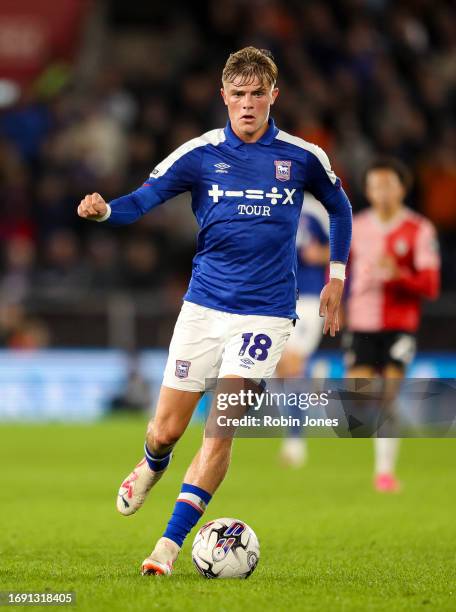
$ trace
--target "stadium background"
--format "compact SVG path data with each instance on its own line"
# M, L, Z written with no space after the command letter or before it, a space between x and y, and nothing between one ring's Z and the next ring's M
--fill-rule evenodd
M456 275L453 267L456 254L456 14L453 2L364 0L322 1L233 0L159 3L145 2L62 0L58 3L4 0L0 7L0 359L0 414L9 419L24 416L95 414L126 392L128 375L137 394L147 393L139 379L146 376L152 397L158 384L165 353L191 270L196 231L187 193L130 226L116 230L80 220L74 210L84 194L98 191L108 200L140 186L155 164L183 142L226 121L226 112L218 93L221 69L228 53L248 44L271 49L280 67L280 97L273 114L279 126L326 149L349 194L355 212L365 206L360 179L364 165L378 153L399 156L413 171L416 179L408 200L411 206L429 216L438 228L443 260L441 298L425 305L419 341L421 359L412 375L451 376L456 364L451 357L456 348ZM339 340L325 339L322 345L331 359L327 373L340 374ZM81 349L110 349L88 357ZM76 413L68 409L73 397ZM60 349L79 349L74 354Z
M137 567L161 532L189 461L201 439L201 423L190 427L177 449L171 469L140 514L127 521L113 510L119 481L139 458L144 432L145 415L97 418L107 409L129 404L150 405L159 384L171 332L190 272L196 229L186 196L159 208L133 226L114 230L77 219L75 209L84 193L98 191L108 199L139 186L157 162L184 141L227 120L218 92L221 69L228 53L250 43L273 51L279 65L281 94L273 114L280 126L322 146L329 153L357 211L365 206L360 187L361 168L378 152L397 155L413 169L416 178L409 205L429 216L438 227L443 259L443 292L438 301L425 305L419 356L410 374L453 377L456 370L456 242L456 9L450 0L244 0L141 2L118 0L0 0L0 368L0 603L3 591L75 591L79 611L192 610L347 610L455 610L455 440L403 440L398 469L405 490L398 496L379 495L372 488L372 440L309 439L309 463L300 471L284 470L278 461L279 439L237 439L229 476L211 503L206 519L232 515L248 522L260 537L261 564L248 582L204 581L191 566L189 538L170 582L142 580ZM325 339L316 361L320 374L342 375L339 339Z

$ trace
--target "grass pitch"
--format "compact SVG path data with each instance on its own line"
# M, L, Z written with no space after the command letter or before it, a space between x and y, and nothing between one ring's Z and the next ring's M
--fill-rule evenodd
M402 446L399 471L405 490L399 495L378 495L371 488L372 444L369 440L330 439L309 441L310 463L303 470L284 471L276 461L280 440L236 440L233 461L228 477L209 506L204 520L230 515L249 522L259 537L262 555L257 570L248 581L206 580L197 574L190 559L191 534L171 579L139 576L139 565L162 533L174 503L184 471L199 442L202 430L192 426L180 443L170 469L137 515L122 518L115 510L115 497L120 481L140 458L145 424L137 420L114 420L94 425L0 425L1 504L0 509L0 591L76 591L76 609L86 611L201 610L233 611L242 610L456 610L455 557L456 527L456 440L405 440Z

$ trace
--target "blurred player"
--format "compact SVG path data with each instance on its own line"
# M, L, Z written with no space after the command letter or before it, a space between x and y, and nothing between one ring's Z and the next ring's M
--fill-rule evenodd
M78 207L79 216L116 225L130 223L165 201L182 192L192 191L192 207L200 227L191 281L175 327L154 420L149 423L143 459L122 483L117 497L117 508L124 515L133 514L141 507L149 491L163 475L170 462L172 449L185 430L209 378L261 379L271 377L296 318L296 234L304 190L310 191L324 204L330 216L331 268L329 281L322 293L320 312L325 316L324 331L334 335L338 329L338 311L344 283L344 272L351 238L351 206L323 151L317 147L278 129L268 115L277 95L277 68L269 53L250 47L230 55L223 71L221 94L228 110L229 120L225 129L215 129L182 145L155 168L142 187L107 204L99 194L87 195ZM226 473L229 465L232 439L205 436L201 447L187 471L168 526L151 554L142 564L142 574L170 574L185 538L198 521Z
M310 194L306 192L296 240L298 255L297 282L299 294L296 310L299 317L293 330L277 367L276 374L279 378L288 379L304 376L308 360L317 348L320 342L323 329L323 322L319 314L320 293L325 283L326 268L329 262L329 222L327 213L320 203ZM302 427L297 426L288 430L281 449L281 460L286 465L298 467L305 463L307 452ZM289 407L290 415L298 418L302 417L302 410Z
M385 429L383 433L392 436L375 438L375 486L378 491L396 491L400 488L395 473L399 440L394 437L394 401L407 368L415 354L416 341L415 336L420 320L420 308L423 298L434 299L438 296L440 281L440 262L436 232L430 221L406 207L404 201L410 181L407 170L397 160L381 159L371 163L365 174L365 192L370 208L356 215L354 219L351 255L350 289L347 306L347 325L350 333L345 337L347 376L354 378L372 378L379 374L384 380L384 409L392 425L390 430Z

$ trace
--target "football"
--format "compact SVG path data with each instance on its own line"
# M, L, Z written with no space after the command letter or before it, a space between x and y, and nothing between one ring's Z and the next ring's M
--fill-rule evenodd
M205 524L196 535L192 547L192 559L198 571L206 578L248 578L254 571L258 563L260 552L258 539L253 530L245 522L232 518L220 518Z

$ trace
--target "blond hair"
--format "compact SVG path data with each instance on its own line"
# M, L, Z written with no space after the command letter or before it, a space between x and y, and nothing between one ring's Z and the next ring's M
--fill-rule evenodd
M231 54L228 59L223 70L222 77L222 82L232 83L239 77L242 84L246 85L252 82L257 78L262 84L275 85L278 77L278 69L270 51L249 46Z

